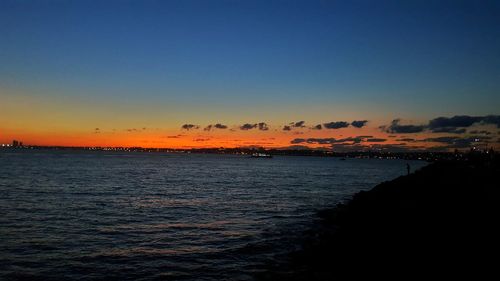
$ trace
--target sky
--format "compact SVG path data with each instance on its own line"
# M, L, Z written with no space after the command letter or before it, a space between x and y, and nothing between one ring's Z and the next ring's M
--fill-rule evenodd
M9 143L14 139L33 145L170 147L174 148L259 146L279 148L302 148L311 147L338 150L385 149L445 149L500 146L500 1L245 1L239 0L215 1L61 1L2 0L0 4L0 143Z

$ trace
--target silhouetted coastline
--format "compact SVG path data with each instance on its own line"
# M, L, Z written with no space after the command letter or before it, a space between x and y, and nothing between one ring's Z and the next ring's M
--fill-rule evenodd
M331 209L318 212L319 222L305 233L298 250L281 258L281 263L269 265L267 272L257 276L257 280L363 280L369 277L372 281L377 278L407 280L411 278L452 277L472 277L476 280L486 277L496 279L500 232L499 228L500 216L500 155L470 154L466 161L441 161L433 163L409 175L379 184L371 190L357 193L352 199Z
M0 147L0 152L17 151L43 150L60 151L87 151L113 153L131 152L144 153L165 153L188 154L213 154L236 155L252 155L257 153L266 154L273 156L303 156L326 157L336 157L345 160L351 158L380 159L395 159L418 160L428 161L449 160L461 161L469 159L470 153L468 150L457 150L453 151L433 149L423 150L415 150L395 151L371 149L355 151L333 151L329 149L298 149L276 148L253 147L217 148L187 148L183 149L175 148L154 148L132 147L94 147L50 146L40 146L25 145L21 146ZM494 153L490 150L479 150L475 149L474 153L481 154Z

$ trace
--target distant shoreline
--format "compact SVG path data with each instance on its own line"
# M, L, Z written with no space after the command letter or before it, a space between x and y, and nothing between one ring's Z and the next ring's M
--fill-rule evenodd
M314 156L319 157L356 158L392 159L415 160L420 160L432 162L446 160L462 161L468 159L471 151L467 152L459 151L452 152L432 151L402 151L398 152L373 150L341 152L337 151L325 150L303 149L304 150L252 148L201 148L183 149L161 148L123 147L81 147L59 146L31 146L11 147L0 147L0 152L4 151L19 151L42 150L67 151L83 151L124 152L157 153L201 154L214 154L237 155L251 155L255 153L264 153L275 156ZM497 152L491 151L478 151L471 152L478 154L494 154Z
M494 256L498 255L500 234L500 181L500 158L492 156L472 158L467 161L442 161L431 164L407 176L402 176L390 181L381 183L370 190L356 193L352 199L333 208L319 212L320 221L305 233L298 250L282 258L282 263L270 265L267 271L257 276L257 280L359 280L359 278L395 278L405 280L410 277L447 276L461 276L461 274L473 274L477 277L498 274Z

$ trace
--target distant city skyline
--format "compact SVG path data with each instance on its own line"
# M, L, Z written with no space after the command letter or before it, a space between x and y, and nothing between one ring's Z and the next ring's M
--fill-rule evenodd
M174 148L234 147L262 146L272 148L326 148L339 151L371 148L398 149L466 149L472 147L500 147L500 2L496 1L129 1L11 1L0 1L0 143L9 143L15 139L31 145L167 147Z

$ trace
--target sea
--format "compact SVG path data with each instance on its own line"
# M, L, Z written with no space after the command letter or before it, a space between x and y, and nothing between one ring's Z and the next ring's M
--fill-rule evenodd
M425 166L427 162L392 159L346 159L323 157L278 156L269 159L251 158L245 155L48 150L2 150L0 154L0 280L252 280L285 253L296 250L300 245L297 240L317 218L317 212L349 199L356 192L369 189L382 182L406 174L406 163L410 164L412 170Z

